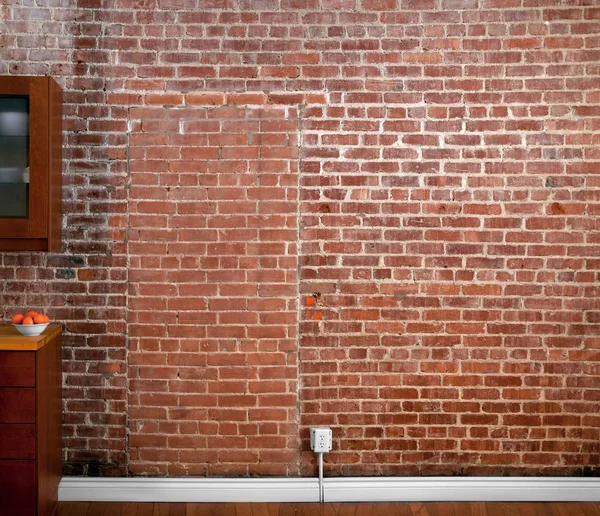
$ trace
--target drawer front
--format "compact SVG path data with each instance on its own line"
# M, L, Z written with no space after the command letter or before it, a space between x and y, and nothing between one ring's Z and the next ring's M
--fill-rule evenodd
M35 388L0 388L0 423L35 423Z
M36 425L32 424L0 424L0 459L35 459L35 442L36 444L35 433Z
M35 478L35 461L9 460L0 460L0 514L14 516L31 516L36 514L37 498Z
M5 351L0 351L0 387L35 387L35 352Z

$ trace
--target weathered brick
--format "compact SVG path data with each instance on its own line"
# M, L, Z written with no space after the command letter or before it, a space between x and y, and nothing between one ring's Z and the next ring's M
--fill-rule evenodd
M242 1L237 12L230 0L195 2L161 0L155 11L81 1L77 11L16 3L6 14L2 74L54 74L65 88L64 249L59 254L1 253L0 288L4 316L24 307L37 307L64 324L66 472L95 475L293 475L314 473L313 456L307 453L308 425L331 425L335 446L327 461L332 474L579 474L594 461L597 436L598 316L594 306L598 268L599 115L598 68L599 8L530 0L338 0ZM81 19L75 39L69 20Z

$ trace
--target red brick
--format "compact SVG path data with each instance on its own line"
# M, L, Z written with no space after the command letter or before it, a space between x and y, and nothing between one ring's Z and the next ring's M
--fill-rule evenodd
M189 105L221 105L225 103L225 97L223 94L215 93L189 93L185 95L185 103Z
M175 93L167 93L163 94L146 94L145 99L146 104L174 105L178 105L182 104L184 99L183 95Z

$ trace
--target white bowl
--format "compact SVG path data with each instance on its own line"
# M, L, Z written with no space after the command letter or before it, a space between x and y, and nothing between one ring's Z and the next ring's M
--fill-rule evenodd
M12 325L24 336L37 336L41 334L47 328L50 323L44 323L42 324L31 324L27 325L17 324Z

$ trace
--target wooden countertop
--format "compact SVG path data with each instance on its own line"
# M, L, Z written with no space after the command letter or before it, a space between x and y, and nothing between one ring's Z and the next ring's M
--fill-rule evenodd
M12 324L0 324L0 350L8 351L36 351L40 349L62 331L61 325L53 323L52 322L40 336L22 336Z

